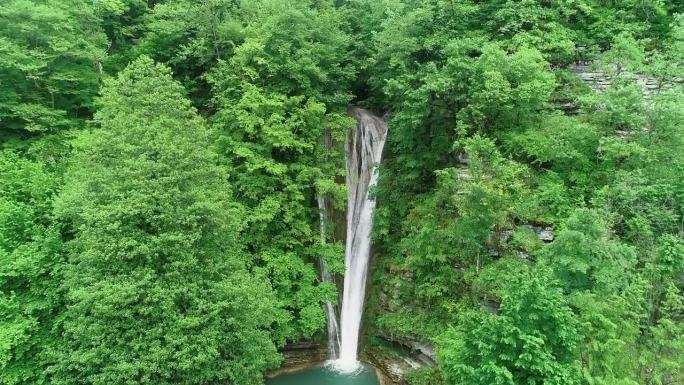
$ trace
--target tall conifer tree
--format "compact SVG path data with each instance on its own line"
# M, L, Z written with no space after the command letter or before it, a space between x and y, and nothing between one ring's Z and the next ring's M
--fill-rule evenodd
M209 148L208 131L168 69L142 56L104 86L96 119L99 128L85 135L80 144L57 209L71 227L74 239L69 242L64 284L68 306L63 319L63 349L57 353L55 365L49 370L55 384L205 384L223 382L244 384L258 383L264 370L277 364L278 357L269 332L276 306L268 282L248 272L243 261L239 235L243 225L242 208L229 200L229 190Z

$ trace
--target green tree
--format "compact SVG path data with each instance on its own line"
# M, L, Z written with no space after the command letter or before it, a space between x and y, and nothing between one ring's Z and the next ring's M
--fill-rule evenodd
M557 175L565 179L565 184L582 190L587 189L590 182L600 182L595 180L597 176L597 150L599 143L601 130L597 126L584 122L580 119L565 116L558 114L545 114L537 119L530 119L525 125L525 129L508 132L504 134L505 146L518 158L532 164L536 169L551 170Z
M28 160L6 150L0 153L0 384L43 384L48 383L42 373L47 357L44 351L57 340L51 330L55 320L55 315L61 308L61 297L59 289L60 266L63 262L58 231L51 214L53 196L57 183L57 178L38 162Z
M637 40L628 32L623 32L614 37L610 45L610 49L604 52L599 62L603 65L605 70L618 75L626 71L634 71L639 69L643 64L645 53Z
M507 44L513 46L524 44L536 47L543 52L546 59L556 63L569 62L575 55L575 46L574 42L578 37L578 31L572 31L573 24L568 22L571 18L580 19L586 10L586 6L583 1L567 2L542 3L534 1L499 1L495 0L482 5L481 14L493 36Z
M108 41L107 56L103 62L103 70L107 73L115 73L125 67L127 63L134 59L138 49L137 45L144 33L145 21L148 16L151 6L156 2L145 0L97 0L92 2L96 14L100 19L101 28L106 35Z
M640 361L642 369L642 377L645 384L661 385L670 384L675 384L684 380L684 374L681 370L684 366L684 296L681 290L671 281L666 287L658 321L649 330L650 337L647 341L647 346L642 353Z
M217 146L232 171L230 177L236 199L248 209L247 245L256 257L255 263L268 271L275 290L288 312L289 321L281 324L276 332L279 343L311 337L325 325L325 314L319 303L331 299L334 289L326 284L319 285L314 262L321 252L316 195L324 192L339 198L343 191L335 179L343 175L341 167L343 160L340 147L347 129L354 123L345 113L350 96L347 90L353 74L345 56L350 40L341 30L342 19L328 2L309 1L299 2L264 0L245 5L243 10L248 22L243 43L234 49L234 55L214 68L209 77L214 93L214 101L217 112L210 120L218 135ZM340 198L335 200L339 208Z
M609 229L601 218L600 213L589 209L578 209L568 219L555 241L544 250L544 260L551 266L566 290L589 290L606 294L619 292L629 284L637 259L636 253L632 247L615 240L611 239Z
M242 1L236 0L176 0L174 1L161 1L152 8L140 28L145 32L135 49L169 65L174 71L174 76L181 81L199 106L206 108L210 95L209 88L205 76L216 64L223 60L230 60L235 48L245 40L241 8Z
M546 384L562 385L579 383L579 363L576 355L579 339L576 320L560 290L541 273L525 272L509 280L497 315L477 310L465 313L457 325L444 333L440 340L438 352L446 383L453 384L489 385Z
M37 1L25 0L10 0L0 5L0 53L4 59L0 63L0 142L17 137L24 138L32 133L59 130L78 124L75 118L88 116L98 85L101 69L101 63L105 55L106 38L92 7L87 1L77 0L70 2L58 0Z
M401 314L405 308L412 310L411 318L425 317L418 328L413 322L395 322L395 314L380 315L375 323L382 329L388 328L388 324L393 324L395 331L403 334L418 333L429 336L454 316L455 309L459 309L458 302L472 294L466 279L467 274L478 275L484 267L493 260L488 243L502 230L512 228L516 219L524 218L528 210L525 203L528 192L526 168L503 157L498 151L493 141L476 135L464 141L463 146L469 160L469 170L451 168L436 171L438 181L436 189L417 198L401 225L401 241L391 250L397 255L384 261L389 269L405 271L412 280L408 285L404 276L390 280L376 282L382 287L398 287L397 298L407 305L396 310ZM379 221L380 232L389 224Z
M550 96L554 86L554 76L546 70L548 64L537 49L526 47L522 47L514 53L509 55L497 45L491 44L483 47L482 52L474 68L474 80L468 91L468 106L459 112L459 120L467 126L472 126L479 131L491 131L518 124L529 115L544 107Z
M169 69L143 56L131 64L114 79L106 82L95 119L99 127L88 132L80 139L57 208L69 241L63 283L67 304L60 323L63 340L54 353L54 363L47 371L53 384L201 384L224 382L256 385L261 382L263 370L278 364L278 357L270 333L278 305L260 269L250 274L240 239L244 224L244 210L230 199L230 191L214 154L210 152L209 132L185 96L182 86L173 80Z
M583 383L590 384L637 385L637 371L638 365L633 358L639 355L639 342L641 321L643 320L643 291L639 281L623 292L611 294L583 291L571 294L568 301L575 310L582 341L579 348L581 358Z
M684 294L681 289L684 285L684 243L681 238L670 235L664 235L658 240L656 250L651 255L652 259L647 262L643 274L647 282L646 309L644 326L646 330L642 338L643 345L641 350L640 369L640 379L643 383L657 385L673 384L681 381L684 375L681 369L684 364L684 340L681 335L684 330Z

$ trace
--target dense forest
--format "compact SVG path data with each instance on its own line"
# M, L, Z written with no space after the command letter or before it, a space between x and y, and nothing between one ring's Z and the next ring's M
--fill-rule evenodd
M675 0L5 0L0 3L0 385L262 384L264 373L280 366L282 348L290 342L326 339L324 302L337 300L339 287L319 278L319 257L337 277L344 273L344 240L337 220L320 239L318 196L325 195L333 211L345 211L344 138L354 124L347 107L353 104L389 116L389 132L377 187L373 254L363 340L367 347L387 338L427 341L435 346L438 363L412 372L412 385L684 385L684 1Z

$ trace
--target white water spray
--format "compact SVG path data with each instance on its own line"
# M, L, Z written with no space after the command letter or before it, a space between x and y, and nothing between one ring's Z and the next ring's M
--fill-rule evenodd
M339 358L332 363L339 372L355 372L361 367L357 357L359 337L370 254L370 238L372 227L372 216L375 206L375 201L369 194L369 190L377 183L378 173L377 167L380 162L388 127L385 120L361 108L352 108L349 113L357 119L357 127L350 131L345 144L346 160L346 183L348 190L346 247L345 248L345 269L344 286L341 316L341 336Z
M338 358L338 349L340 345L340 337L337 317L337 313L334 306L331 302L326 302L325 305L327 317L328 356L330 360ZM326 212L327 212L325 199L323 195L319 194L318 197L318 202L320 226L320 235L322 244L326 244ZM321 258L320 261L320 272L322 281L334 283L330 273L329 272L325 260Z

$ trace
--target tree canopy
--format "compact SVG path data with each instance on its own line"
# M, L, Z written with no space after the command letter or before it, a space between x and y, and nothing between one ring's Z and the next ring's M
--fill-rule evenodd
M389 131L376 185L372 261L361 348L374 353L396 344L435 347L435 365L412 372L407 379L412 385L676 385L684 382L684 8L682 1L375 0L5 0L0 9L0 384L262 384L266 373L282 363L282 349L295 342L324 342L327 302L337 303L344 273L345 139L354 122L347 109L355 105L388 117ZM332 282L318 276L322 263L332 272Z

